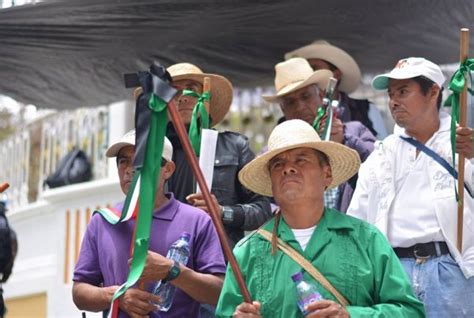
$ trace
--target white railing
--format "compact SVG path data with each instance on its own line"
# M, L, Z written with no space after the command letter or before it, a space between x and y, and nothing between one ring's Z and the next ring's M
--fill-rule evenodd
M10 188L8 191L8 199L10 207L23 205L28 203L28 195L29 165L30 143L30 136L28 130L23 130L11 136L0 143L0 164L1 168L0 173L0 181L5 182L6 180L10 184Z
M41 147L38 185L39 195L47 188L44 183L47 177L55 171L61 159L70 151L75 147L83 150L87 155L92 165L93 179L98 180L107 177L107 161L105 157L105 151L107 147L108 139L108 112L106 107L99 107L95 108L86 108L73 111L68 111L59 113L55 116L45 119L43 122L41 138Z
M10 183L10 187L7 192L10 209L18 208L40 199L47 187L44 183L47 177L55 171L61 159L74 147L84 150L92 165L93 180L103 179L108 176L107 160L104 156L108 141L109 124L108 119L108 107L97 107L56 113L21 129L6 139L0 142L0 182L6 181Z

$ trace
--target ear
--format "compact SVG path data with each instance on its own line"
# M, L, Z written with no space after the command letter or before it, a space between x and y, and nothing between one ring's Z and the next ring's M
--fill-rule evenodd
M169 161L161 168L161 177L163 180L167 180L171 177L174 172L176 167L174 163L175 162Z
M332 170L330 166L331 165L327 165L323 167L323 176L325 188L327 189L328 186L332 183L333 179L332 174Z
M430 90L430 97L432 100L433 98L436 103L438 96L441 92L440 93L440 88L436 85L432 85L432 86Z

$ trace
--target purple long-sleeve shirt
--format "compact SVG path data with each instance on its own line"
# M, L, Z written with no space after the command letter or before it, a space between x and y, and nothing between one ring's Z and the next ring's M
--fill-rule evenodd
M154 212L151 231L149 250L165 255L170 247L180 236L184 232L190 233L190 257L186 266L198 272L212 274L225 274L226 267L223 254L215 228L209 216L201 210L180 202L170 195L170 201ZM133 219L127 222L114 225L109 224L104 218L96 213L88 226L82 244L79 259L75 268L73 280L77 282L82 282L97 286L121 285L126 281L129 269L128 262L130 255L130 244L135 224ZM168 312L151 312L149 316L153 318L164 317L198 317L200 304L182 291L177 288L172 307ZM120 312L119 317L123 318L128 317L126 313ZM121 210L123 204L118 204L115 209ZM147 290L151 291L153 284L148 284Z

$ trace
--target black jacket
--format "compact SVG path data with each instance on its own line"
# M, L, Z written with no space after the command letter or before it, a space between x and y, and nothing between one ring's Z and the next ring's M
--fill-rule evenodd
M211 193L215 195L220 205L233 209L233 222L224 221L224 227L232 247L244 236L244 231L248 231L255 230L269 219L272 215L269 199L263 196L254 193L242 186L238 179L238 173L243 166L249 162L255 157L254 153L250 150L248 139L244 136L238 133L225 131L227 132L219 132L217 141L214 168L213 182L211 189ZM181 201L187 203L186 196L194 192L195 184L190 167L184 157L184 152L173 128L168 126L167 136L173 144L173 160L176 165L176 170L172 177L168 180L168 190L174 193L176 198Z

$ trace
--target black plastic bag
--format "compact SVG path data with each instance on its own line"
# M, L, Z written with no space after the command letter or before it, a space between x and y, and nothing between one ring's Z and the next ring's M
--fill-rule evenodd
M91 164L86 155L84 151L75 148L63 157L60 161L56 171L47 178L45 182L50 188L54 188L59 187L66 185L78 183L88 181L92 179L92 173Z

